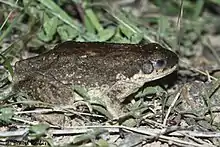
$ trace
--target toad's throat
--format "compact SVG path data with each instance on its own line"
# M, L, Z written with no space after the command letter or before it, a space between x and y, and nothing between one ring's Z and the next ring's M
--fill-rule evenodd
M170 74L174 71L175 71L177 67L176 65L171 68L167 69L164 71L158 71L154 70L151 74L143 74L142 72L138 72L140 73L134 75L133 77L129 79L125 79L117 82L108 89L105 93L112 99L118 100L120 103L124 102L127 97L132 94L137 92L141 86L142 87L143 87L145 83L149 82L165 77L165 76ZM117 93L118 91L118 94L114 94Z

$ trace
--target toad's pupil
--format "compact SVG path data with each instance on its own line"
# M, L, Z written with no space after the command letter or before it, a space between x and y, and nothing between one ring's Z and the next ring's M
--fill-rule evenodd
M156 63L156 67L159 67L160 68L165 66L166 62L165 60L157 60Z
M145 62L142 66L142 70L145 74L149 74L153 72L154 69L152 63L148 62L146 64Z

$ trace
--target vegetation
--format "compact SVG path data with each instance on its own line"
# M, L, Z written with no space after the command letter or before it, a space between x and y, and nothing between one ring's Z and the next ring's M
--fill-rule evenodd
M219 146L220 142L219 125L219 108L220 104L219 81L220 52L219 31L220 0L214 0L110 0L13 0L0 0L0 64L0 145L17 145L80 146L133 146L137 145L166 146L170 145L183 146ZM180 59L178 71L169 77L148 85L136 95L136 100L130 110L132 117L111 120L103 107L94 107L89 101L82 89L78 89L85 98L85 101L79 104L74 109L49 105L38 107L34 101L30 101L26 95L12 91L15 62L21 59L25 59L31 56L40 54L49 50L55 45L68 40L87 42L102 42L129 43L133 44L142 43L156 42L177 53ZM44 121L56 119L62 120L59 126ZM79 109L82 104L84 109Z

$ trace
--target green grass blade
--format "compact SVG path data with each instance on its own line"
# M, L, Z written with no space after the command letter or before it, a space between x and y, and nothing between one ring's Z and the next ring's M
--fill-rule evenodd
M53 15L57 17L61 20L69 25L73 28L77 30L78 32L82 32L81 26L75 21L64 11L55 3L51 0L38 0L41 4L48 8Z

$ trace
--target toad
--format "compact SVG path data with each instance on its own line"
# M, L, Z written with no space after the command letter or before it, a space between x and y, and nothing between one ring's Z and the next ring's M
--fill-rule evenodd
M171 51L164 48L157 43L141 44L125 44L103 43L91 43L67 41L58 45L53 49L38 56L19 61L15 64L14 90L24 92L25 92L31 99L54 104L63 105L74 103L75 97L73 86L78 86L86 88L88 90L88 94L92 97L98 97L105 102L107 110L109 111L114 118L119 117L122 113L122 103L132 94L138 91L138 89L148 82L164 77L171 73L176 69L178 61L177 55Z

